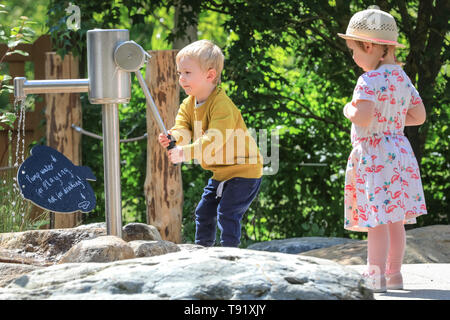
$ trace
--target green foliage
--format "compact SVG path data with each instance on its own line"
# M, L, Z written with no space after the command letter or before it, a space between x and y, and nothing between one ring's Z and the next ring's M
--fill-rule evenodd
M33 38L34 38L35 34L34 30L29 26L35 23L31 21L25 16L20 16L19 21L15 21L13 25L6 26L0 23L0 43L7 43L7 49L3 56L0 59L0 96L12 94L14 87L10 84L12 78L9 74L4 74L4 66L3 62L6 56L17 54L27 56L28 53L16 48L23 43L30 43ZM12 112L12 106L8 104L5 106L1 106L0 111L0 123L10 126L15 122L16 116L14 112ZM8 12L5 5L0 4L0 16L8 15Z
M448 224L450 220L449 195L450 185L450 150L449 146L450 130L449 126L450 118L448 76L445 71L450 66L448 65L442 69L437 80L436 89L437 94L435 98L438 103L431 111L427 118L428 125L427 140L424 149L424 153L421 164L421 175L425 196L427 208L429 214L418 219L417 218L418 226L422 226L436 224Z
M147 49L158 50L171 48L172 39L181 35L189 24L198 23L199 37L211 39L221 46L226 57L222 84L242 113L249 128L270 130L277 129L279 133L279 169L276 175L264 175L259 197L254 202L244 218L242 246L258 241L301 236L332 236L362 238L365 233L350 233L343 229L343 199L344 171L351 148L349 132L350 124L342 114L342 107L349 101L357 78L362 72L354 63L344 41L335 35L345 30L352 14L374 3L367 0L317 2L312 0L254 1L186 1L195 13L180 17L178 33L172 32L175 0L154 1L134 0L100 1L90 4L88 0L77 1L82 13L81 28L76 35L65 27L65 11L69 1L50 0L49 26L60 53L71 51L83 55L85 51L85 31L94 28L129 28L131 38ZM436 5L426 0L382 1L379 6L395 15L400 31L400 41L408 46L407 50L397 52L399 58L410 66L421 66L419 71L411 67L411 79L425 79L428 66L441 64L441 70L435 77L423 97L427 101L428 121L420 129L423 141L414 136L409 137L423 152L421 160L423 181L429 214L418 219L418 226L449 223L449 141L448 60L448 36L439 51L426 45L427 54L416 55L411 29L417 28L418 8ZM121 145L122 173L122 193L125 221L145 221L145 202L142 188L145 176L146 145L144 141ZM204 171L197 165L182 165L184 195L183 242L192 242L194 238L194 212L210 173ZM103 173L102 143L85 136L83 140L83 164L90 166L97 175L95 186L98 206L88 217L88 221L104 221ZM120 124L121 138L142 135L145 131L145 101L141 90L133 79L132 102L120 108ZM84 95L83 100L83 122L86 130L101 133L101 106L90 105ZM437 23L444 13L433 11L425 22ZM430 52L439 55L433 60L424 59ZM307 166L301 164L319 163L325 166ZM448 33L448 27L436 29Z
M5 57L15 54L27 56L28 53L18 49L18 46L25 43L30 43L35 40L36 34L34 28L35 22L31 21L27 16L21 15L18 17L10 13L10 8L3 4L0 4L0 13L2 24L0 24L0 43L7 44L7 49L4 54L0 58L0 95L2 102L0 110L0 124L5 125L12 128L17 117L15 113L14 106L9 103L9 96L13 91L13 87L10 83L12 78L8 73L8 67L4 61ZM16 182L15 170L9 169L0 171L0 232L15 232L33 229L38 229L43 225L48 224L48 213L44 213L34 220L31 215L32 204L23 198ZM34 102L34 99L27 99L24 105L26 109L30 109L30 103ZM8 130L8 139L11 144L11 131ZM7 163L12 167L12 160L10 156ZM15 11L13 6L11 10Z
M240 106L248 127L269 129L277 125L280 130L280 168L276 176L266 176L259 198L258 215L248 217L252 223L263 221L265 230L270 230L270 239L310 235L345 236L362 237L361 233L349 233L343 229L343 196L344 170L351 148L349 136L350 124L342 115L342 108L350 98L357 76L362 73L353 62L343 40L336 37L337 32L344 32L352 14L369 6L369 1L336 2L296 1L265 1L251 2L231 1L205 5L201 8L223 12L228 18L224 25L225 32L230 34L229 41L225 47L226 61L224 80L235 103ZM438 158L426 153L422 159L425 191L429 204L429 215L418 220L420 226L439 223L448 223L449 208L447 199L449 174L448 165L448 96L444 94L448 78L440 72L436 78L439 85L429 87L436 99L428 102L437 102L440 108L430 107L432 116L421 131L427 133L427 126L433 127L424 144L425 150L436 150ZM406 27L401 18L401 4L392 3L384 10L397 9L393 12L401 28ZM326 163L326 167L300 167L301 162ZM247 232L252 239L259 240L258 235ZM399 54L404 61L408 59L403 52ZM419 1L411 1L412 9ZM247 223L247 231L255 229ZM443 56L444 68L448 59ZM399 41L406 42L402 34ZM424 70L419 77L427 74Z

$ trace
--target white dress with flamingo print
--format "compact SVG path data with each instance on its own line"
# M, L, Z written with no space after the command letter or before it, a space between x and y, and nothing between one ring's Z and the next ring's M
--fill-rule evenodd
M416 223L416 217L427 213L418 164L408 139L403 135L406 115L409 108L413 108L421 102L421 98L408 77L399 65L383 65L377 69L366 73L359 78L353 94L352 104L359 100L367 100L375 102L375 110L371 124L365 128L352 124L351 137L353 149L348 159L345 181L345 229L356 231L366 231L370 228L383 224L394 223L400 221L407 223Z

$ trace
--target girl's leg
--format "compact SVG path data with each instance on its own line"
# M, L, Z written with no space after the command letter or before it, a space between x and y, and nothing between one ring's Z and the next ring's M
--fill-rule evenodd
M400 272L405 251L406 243L406 236L403 221L399 221L388 225L390 242L387 261L387 272L385 273L391 274Z
M374 228L369 228L368 235L368 257L369 273L371 274L375 273L377 275L384 275L386 268L386 263L388 254L389 246L389 231L387 225L380 225Z
M390 241L388 256L387 261L387 267L386 274L388 278L388 289L403 289L403 281L402 276L400 272L405 251L406 243L406 236L403 221L400 221L395 223L388 225Z
M387 225L380 225L373 228L369 228L368 235L368 268L369 276L373 281L372 285L372 289L376 292L382 292L386 290L386 280L384 274L385 274L387 257L389 248L389 233Z

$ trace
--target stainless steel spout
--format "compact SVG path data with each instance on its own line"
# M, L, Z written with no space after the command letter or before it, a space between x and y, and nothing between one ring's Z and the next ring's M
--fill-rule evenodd
M14 80L14 95L17 100L24 100L28 94L35 94L58 93L74 93L89 92L89 79L73 79L51 80L28 80L24 77L15 77Z

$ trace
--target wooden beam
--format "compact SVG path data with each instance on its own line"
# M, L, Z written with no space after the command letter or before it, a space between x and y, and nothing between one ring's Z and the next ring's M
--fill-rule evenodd
M149 109L147 107L147 131L148 135L147 150L147 170L144 188L147 206L147 223L155 226L161 234L162 239L177 243L181 243L181 230L183 198L181 167L172 165L168 159L166 151L160 146L157 138L160 132ZM179 105L179 87L175 61L177 50L164 50L162 51L148 51L152 57L147 65L146 82L167 129L171 128L174 124Z
M81 126L82 118L81 101L78 93L59 93L57 94L45 94L45 114L47 122L46 131L47 145L54 148L62 153L76 165L81 165L81 135L71 128L71 124ZM79 78L79 71L78 60L71 55L66 55L63 60L54 52L46 52L45 73L45 79L53 80L56 79L75 79ZM54 228L69 228L77 226L82 223L82 212L74 213L53 213L51 225Z

